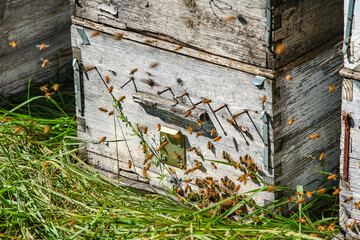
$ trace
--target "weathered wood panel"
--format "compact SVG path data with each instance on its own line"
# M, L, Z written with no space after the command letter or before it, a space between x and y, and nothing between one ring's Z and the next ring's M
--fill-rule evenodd
M47 81L51 79L57 79L66 75L71 76L71 54L70 31L71 20L70 15L70 6L68 0L53 0L49 1L41 0L32 1L28 0L6 0L0 2L0 31L2 35L0 39L0 94L5 95L11 94L26 90L29 78L37 82ZM41 68L44 59L51 60L46 68ZM41 51L37 46L44 43L50 46ZM16 48L11 47L9 41L13 41L17 44Z
M72 0L73 15L79 18L84 19L118 28L141 33L191 48L266 68L275 69L287 64L311 50L320 46L342 32L342 1L338 0L327 3L320 1L307 0L295 1L281 1L273 3L272 26L272 43L269 51L265 41L266 23L266 1L240 1L230 0L226 1L210 0L164 0L155 2L126 0L107 2L100 0L85 1L79 0L77 5ZM285 49L282 54L274 57L273 53L275 45L283 42ZM230 16L234 18L230 21L225 20Z

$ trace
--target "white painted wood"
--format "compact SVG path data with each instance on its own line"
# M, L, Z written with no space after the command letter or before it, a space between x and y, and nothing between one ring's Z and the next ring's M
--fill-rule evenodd
M67 75L70 77L71 72L71 59L70 26L71 22L69 1L65 0L53 0L49 1L41 0L32 1L28 0L4 0L0 2L0 30L1 34L0 43L0 94L7 95L25 91L30 77L35 82L41 82L63 78ZM50 46L41 52L37 46L44 43ZM46 68L41 68L44 59L51 60ZM11 47L9 41L13 41L17 44L16 48Z

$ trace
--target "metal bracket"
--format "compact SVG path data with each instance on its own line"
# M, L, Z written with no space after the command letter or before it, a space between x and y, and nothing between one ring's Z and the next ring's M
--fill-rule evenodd
M261 119L263 119L264 126L263 127L263 131L264 149L264 169L269 172L269 134L268 136L269 128L269 123L267 113L263 111L261 114Z
M343 181L348 181L349 169L349 159L350 141L350 132L351 118L349 114L344 114L343 117L345 127L344 145L344 151L343 170Z
M344 42L343 46L342 51L344 55L347 53L350 42L350 39L352 27L353 14L354 8L355 0L349 0L348 10L346 26L345 31Z
M266 6L267 12L266 11L267 19L266 28L265 39L266 45L270 48L271 41L272 27L271 29L272 21L271 0L267 0L266 2Z
M264 83L264 82L266 78L261 76L255 76L252 82L255 86L257 86L260 90L263 89Z
M360 90L360 81L355 79L351 79L351 80L356 87Z
M185 142L184 137L181 131L161 126L160 137L160 142L161 146L166 140L169 143L161 149L161 158L162 162L168 165L169 165L180 168L182 165L186 166Z
M90 45L89 39L88 39L83 27L81 26L77 26L77 30L79 34L83 41L83 45Z
M77 101L77 107L78 111L83 118L84 114L84 106L82 101L83 93L82 87L83 83L82 81L83 77L82 74L82 70L79 63L77 59L73 59L73 65L75 80L76 87Z

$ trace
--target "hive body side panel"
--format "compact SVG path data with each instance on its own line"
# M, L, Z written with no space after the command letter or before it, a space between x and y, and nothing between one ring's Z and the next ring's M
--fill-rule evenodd
M176 186L185 186L183 179L211 176L217 179L228 177L236 184L241 184L240 191L259 188L260 184L255 184L249 178L246 185L237 181L238 177L245 174L231 165L216 163L217 171L211 164L211 160L226 162L222 157L222 152L226 151L234 161L239 162L239 156L250 155L259 168L259 172L269 184L273 184L272 174L263 170L264 153L263 132L263 123L260 117L260 112L264 110L268 112L270 117L272 112L272 82L266 80L262 91L252 84L254 75L223 67L127 40L115 41L111 35L101 33L94 37L89 37L90 45L81 45L82 41L74 26L72 30L72 43L74 48L79 48L84 66L95 66L99 73L95 69L88 72L84 78L85 128L79 132L79 136L85 140L92 142L87 144L87 149L91 162L105 170L116 173L118 172L130 178L147 181L142 175L144 166L143 162L146 155L142 151L142 146L138 137L134 136L130 126L118 118L116 114L108 116L109 111L113 110L112 99L102 79L109 77L108 87L113 86L113 95L117 98L125 96L121 104L125 115L135 128L136 122L140 128L148 127L148 133L144 137L149 144L155 148L159 147L159 132L156 124L181 131L185 137L185 148L196 147L204 158L203 160L193 152L186 152L186 168L191 170L195 165L194 160L199 160L204 167L185 176L183 170L174 167L176 174L170 174L166 168L152 165L147 173L150 178L150 184L159 187L166 188ZM238 125L235 129L227 120L232 118L229 112L224 108L218 111L215 118L207 104L199 104L192 112L205 111L209 118L200 128L192 115L187 118L182 114L171 111L171 105L176 104L170 91L165 92L160 96L156 93L170 87L176 96L187 92L194 104L204 99L211 99L210 107L214 110L226 104ZM137 103L142 96L149 96L158 100L156 108L150 108L145 102ZM273 193L259 193L256 199L261 199L260 205L264 199L270 201L274 199ZM179 98L180 105L191 107L191 103L187 97ZM127 141L111 142L97 143L104 135L108 141L127 139ZM127 82L132 75L135 79L136 91L132 81L121 89L120 86ZM211 151L206 147L209 141L215 146ZM239 125L248 130L244 134L238 130ZM209 132L213 128L217 130L215 136L211 137ZM189 125L194 126L193 134L189 134L188 130ZM87 36L91 35L92 29L85 29ZM107 108L107 113L100 111L99 107ZM223 137L217 142L213 141L216 136ZM261 102L264 95L267 99L265 103ZM164 176L163 180L158 179L160 173ZM133 69L138 69L133 74L129 74ZM198 131L202 131L201 135L196 137ZM155 63L159 64L155 67L150 67ZM129 159L132 165L129 169Z
M22 91L26 89L30 77L33 81L40 82L65 76L67 70L71 71L71 59L70 26L71 22L69 1L63 0L55 0L49 1L38 0L34 1L1 1L0 8L2 12L2 17L0 21L0 31L2 35L0 42L0 82L0 93L6 95ZM46 68L41 68L44 59L48 59L50 62ZM44 44L50 45L40 52L38 45ZM13 41L17 44L16 48L11 47L9 41Z
M278 110L274 113L277 118L282 120L273 130L279 134L275 139L275 143L281 146L275 154L275 166L279 166L283 171L276 177L275 181L279 181L281 185L287 185L291 186L304 185L304 190L313 190L325 184L326 176L316 171L324 171L332 173L336 173L338 169L338 164L340 152L339 147L341 80L337 72L342 60L340 55L338 55L336 49L332 48L296 67L276 80L277 86L280 90L280 99L274 106L278 106ZM291 75L293 79L289 80L284 79L286 75ZM320 162L319 157L324 152L324 158ZM329 57L333 57L331 61L325 62ZM329 91L330 86L333 86L333 91Z

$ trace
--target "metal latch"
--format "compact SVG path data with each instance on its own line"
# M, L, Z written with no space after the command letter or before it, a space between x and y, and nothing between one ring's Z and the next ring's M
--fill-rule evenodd
M83 41L83 45L90 45L89 39L88 39L86 34L84 28L80 26L77 26L77 30L79 34Z
M76 88L77 100L77 110L81 116L84 116L84 106L82 100L83 102L83 89L82 74L82 70L79 63L77 59L73 59L73 67L74 71Z
M163 147L162 147L160 152L161 156L161 159L163 163L176 167L180 167L184 168L185 165L186 167L186 163L185 144L184 137L181 131L161 126L160 137L160 146L165 146Z
M264 169L269 172L269 135L268 137L269 123L267 114L264 110L261 114L261 119L262 119L264 124L263 127L263 131L264 149Z
M348 181L349 169L349 160L350 142L350 132L351 118L349 114L344 114L343 117L344 122L345 126L344 146L344 151L343 170L343 179L344 181Z
M345 31L344 42L343 46L342 51L344 55L347 53L348 47L350 43L350 39L352 27L353 14L354 8L355 0L349 0L348 11L346 24Z

